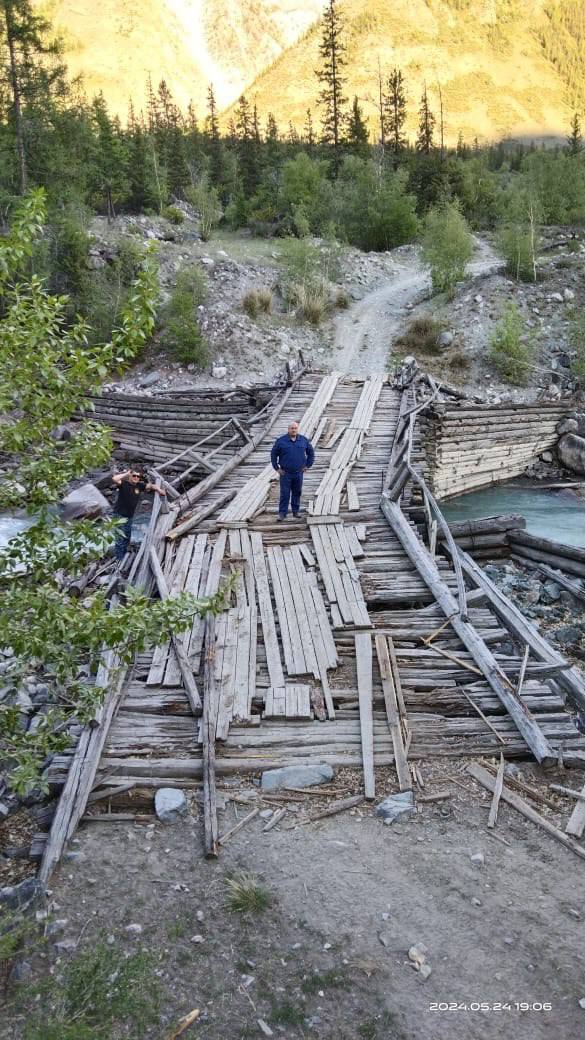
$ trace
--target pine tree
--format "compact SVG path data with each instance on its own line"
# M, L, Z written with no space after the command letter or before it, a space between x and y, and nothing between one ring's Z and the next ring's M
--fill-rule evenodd
M337 0L328 0L322 22L322 35L319 50L322 61L321 69L316 70L317 77L322 86L318 101L323 110L322 125L322 142L333 149L333 169L336 174L340 165L346 119L344 110L347 100L343 93L345 81L343 73L346 62L345 55L346 49L342 40L343 24L337 9Z
M0 78L6 81L8 88L10 119L13 127L15 150L17 158L19 188L21 195L26 192L29 180L27 127L34 121L30 119L33 108L42 115L50 103L52 94L58 83L64 93L64 67L60 61L61 45L57 42L49 42L50 23L34 14L30 0L0 0Z
M312 156L316 142L311 110L309 107L306 112L306 118L303 130L303 138L308 154Z
M216 101L213 87L210 83L207 92L207 113L204 133L207 144L210 162L210 172L212 183L217 186L222 182L223 159L222 154L222 144L220 135Z
M388 143L395 157L399 156L407 146L407 140L404 133L404 126L407 114L406 109L406 97L403 78L401 70L395 67L387 82L387 92L384 96L384 121L386 132L388 136Z
M289 121L288 128L288 141L292 146L298 146L300 142L300 138L298 132L291 121Z
M92 167L96 193L104 200L108 220L116 217L116 204L127 199L130 187L127 175L128 158L118 118L112 119L109 114L104 96L101 92L94 99L91 106L95 129L95 150Z
M583 142L581 124L579 115L576 111L572 118L570 126L571 132L567 139L567 151L569 155L576 156L582 152L583 148Z
M254 117L250 109L249 103L244 94L239 97L236 115L237 151L244 191L248 198L253 194L257 186L259 178L259 159L254 127Z
M274 115L270 112L268 115L265 133L265 165L268 170L275 169L280 166L281 158L281 152L279 138L279 130Z
M435 117L430 109L428 101L427 89L425 84L419 111L419 127L416 145L417 151L429 155L433 148L433 137L435 122Z
M456 148L456 152L457 156L461 158L465 158L467 154L467 147L465 143L462 130L459 131Z
M368 158L370 151L367 121L363 116L362 110L359 104L357 96L354 96L354 98L348 123L347 140L348 148L353 154L362 158Z

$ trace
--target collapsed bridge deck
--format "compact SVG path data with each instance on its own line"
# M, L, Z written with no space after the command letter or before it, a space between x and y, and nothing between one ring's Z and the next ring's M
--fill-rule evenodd
M148 570L148 552L158 557L167 591L211 595L231 576L229 602L212 629L199 617L188 632L140 656L113 692L99 722L100 740L54 759L48 779L64 788L61 826L54 825L44 871L48 877L60 841L69 838L91 790L131 784L150 786L193 783L204 774L206 742L213 741L216 773L247 771L286 764L319 762L363 767L365 796L375 797L375 765L396 766L401 789L410 787L412 763L426 757L494 754L517 758L544 747L540 758L581 752L585 743L565 705L564 690L583 696L583 681L525 620L514 619L512 608L467 557L464 567L437 548L437 529L425 490L410 478L424 472L424 460L416 429L416 401L378 376L362 382L338 375L304 374L286 393L277 418L231 471L218 481L208 478L174 502L169 513L157 517L135 574ZM292 418L301 419L301 431L313 438L317 461L305 477L302 518L277 523L277 482L268 460L273 439ZM425 572L427 564L485 652L478 663L473 643L461 640ZM396 508L417 542L411 550L407 535L386 518ZM390 490L386 512L380 507L383 490ZM517 712L530 723L519 727Z

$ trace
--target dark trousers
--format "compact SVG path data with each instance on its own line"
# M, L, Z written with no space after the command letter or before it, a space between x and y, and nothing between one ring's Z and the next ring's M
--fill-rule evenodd
M303 472L286 472L280 476L280 490L279 515L287 516L290 501L293 513L299 512L303 481Z
M130 545L133 517L124 517L114 512L113 518L119 521L124 521L117 528L114 550L116 558L120 561L123 559L129 548Z

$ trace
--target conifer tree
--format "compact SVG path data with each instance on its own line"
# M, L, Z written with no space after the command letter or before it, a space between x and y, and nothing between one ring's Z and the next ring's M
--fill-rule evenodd
M403 130L406 119L406 97L403 78L401 70L395 67L387 82L387 91L383 98L384 112L384 123L388 144L396 159L407 146L407 140Z
M435 122L435 117L429 107L427 89L425 84L419 111L419 127L416 145L417 151L429 155L433 148L433 138Z
M249 103L245 95L241 95L238 102L235 125L237 136L237 151L244 191L247 197L251 196L257 187L259 176L259 160L257 143L255 137L254 116L250 109Z
M45 111L58 84L64 93L64 67L60 61L61 45L56 41L49 41L50 23L34 13L30 0L0 0L0 79L4 79L7 85L11 120L17 161L19 190L22 195L26 192L29 178L27 128L31 123L31 110L36 108L41 114Z
M579 115L576 111L572 118L570 126L571 132L567 139L567 151L569 155L576 156L582 152L583 148L583 142L581 124Z
M362 158L368 158L370 149L367 121L364 117L356 95L354 98L348 123L347 138L348 149L353 154Z
M221 183L222 179L222 145L220 135L216 101L213 86L214 85L210 84L207 91L207 113L204 132L207 145L210 163L210 172L212 182L217 185Z
M337 8L337 0L328 0L322 21L322 36L319 49L322 63L316 74L322 87L318 100L323 112L322 121L322 142L333 149L333 169L336 174L340 166L346 119L344 108L348 100L343 93L345 81L344 70L346 63L346 49L342 39L343 31L343 24Z
M91 107L95 130L95 148L92 165L93 176L96 192L104 201L108 220L116 217L116 205L127 198L130 188L127 173L128 156L125 147L118 118L111 119L104 96L101 92L93 100Z
M306 112L306 118L303 130L303 138L308 154L311 156L314 152L316 141L314 128L311 109L309 107Z

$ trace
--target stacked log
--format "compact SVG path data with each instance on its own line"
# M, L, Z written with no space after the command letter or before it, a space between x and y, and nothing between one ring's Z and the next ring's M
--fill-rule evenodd
M449 527L454 540L459 547L471 553L474 558L483 558L508 557L511 551L511 539L523 534L526 526L526 521L524 517L518 514L510 514L449 523ZM439 541L444 544L445 540L439 536Z
M513 531L510 538L510 545L512 554L527 562L533 562L536 566L541 563L579 577L585 577L585 549L578 547L564 544L531 534L525 531Z
M538 403L531 405L478 405L463 401L433 404L423 424L423 437L427 463L427 476L435 494L444 498L503 481L519 475L545 451L555 446L557 438L556 425L571 412L570 402Z

